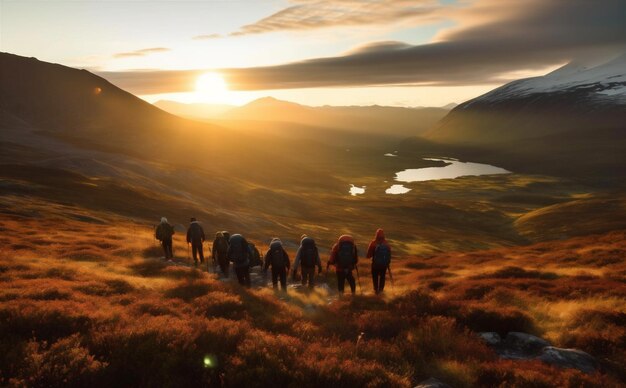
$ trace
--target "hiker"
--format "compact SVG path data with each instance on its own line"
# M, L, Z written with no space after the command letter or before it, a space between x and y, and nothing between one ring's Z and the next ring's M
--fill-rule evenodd
M299 265L301 266L302 278L302 285L304 286L308 285L311 290L315 285L315 267L318 266L318 273L322 273L322 266L318 250L314 239L304 234L301 237L300 246L297 251L292 274L292 279L296 277Z
M175 233L173 226L168 223L167 217L162 217L160 224L156 227L155 234L155 238L160 241L165 255L165 259L172 259L173 255L172 244L173 246L172 237Z
M340 294L344 294L344 289L345 281L347 280L350 286L352 294L355 295L356 287L355 279L352 273L358 262L358 252L352 236L348 235L341 235L338 241L332 248L329 260L327 266L327 270L330 265L335 265L338 284L338 290Z
M250 257L250 268L263 265L263 262L261 258L259 250L256 247L254 243L249 242L248 244Z
M200 259L200 263L204 263L203 247L203 243L205 239L205 235L203 229L196 219L193 216L190 220L190 225L187 231L186 242L191 245L193 258L195 266L199 265L198 264L198 255Z
M249 263L250 265L248 243L244 237L240 234L235 234L229 237L229 246L227 255L230 261L233 263L235 271L239 284L243 285L250 288L251 284L249 269Z
M277 238L273 238L267 251L264 258L265 263L264 266L264 273L271 265L272 269L272 280L273 288L277 289L278 278L280 278L280 282L282 291L286 292L286 281L287 273L290 268L290 261L287 253L284 249L281 240Z
M228 240L224 234L225 232L217 232L212 248L212 259L214 263L217 262L224 277L228 278L229 274L229 269L230 263L228 257L228 251L229 245Z
M376 294L380 294L384 290L386 273L390 265L391 257L391 249L385 238L383 229L377 229L374 239L370 242L366 257L372 259L372 264L371 268L374 290Z

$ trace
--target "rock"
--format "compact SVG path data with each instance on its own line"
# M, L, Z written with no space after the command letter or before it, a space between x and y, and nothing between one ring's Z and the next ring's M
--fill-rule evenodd
M551 346L544 347L538 359L549 364L565 368L570 368L577 369L586 373L592 373L596 370L597 364L596 360L592 356L585 352L577 349L564 349Z
M421 382L415 387L413 388L451 388L450 386L446 384L435 378L432 377L428 379Z
M531 358L540 354L543 348L552 345L544 339L526 333L516 332L509 332L503 342L503 357L511 356L507 358Z
M497 346L501 344L501 338L499 334L495 332L479 332L478 335L481 339L489 345L492 346Z

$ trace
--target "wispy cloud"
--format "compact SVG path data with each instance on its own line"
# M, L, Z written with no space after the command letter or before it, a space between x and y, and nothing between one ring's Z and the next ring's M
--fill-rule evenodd
M411 45L400 42L373 42L336 57L319 58L273 66L225 69L220 70L232 90L260 90L325 87L384 85L440 85L451 86L501 83L509 80L511 72L542 69L572 60L609 53L622 53L626 51L626 24L623 20L626 10L626 3L622 0L604 0L601 4L584 0L526 0L522 2L514 0L481 0L454 16L458 21L458 26L442 32L431 44ZM198 76L199 70L171 71L100 73L113 82L138 94L187 91L193 77Z
M436 13L445 7L435 0L371 0L367 1L357 0L291 0L292 5L256 22L242 27L238 30L231 33L230 36L238 36L288 30L307 30L331 27L370 25L397 23L409 20L416 21L429 22L440 20L441 16Z
M113 57L116 58L139 57L149 55L154 53L167 52L172 50L164 47L155 47L153 48L148 48L127 52L123 52L114 54Z
M193 39L196 40L206 40L219 39L225 37L221 34L217 33L214 33L210 34L194 36Z

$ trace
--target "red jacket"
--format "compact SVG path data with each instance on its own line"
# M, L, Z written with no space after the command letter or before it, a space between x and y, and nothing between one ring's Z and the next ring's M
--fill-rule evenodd
M375 238L370 242L367 253L367 258L372 258L377 245L380 244L385 244L389 249L389 250L391 254L391 249L385 238L383 229L378 229L376 232Z
M352 242L354 246L354 253L355 265L350 268L344 268L351 271L358 262L358 253L356 245L352 236L348 235L343 235L339 238L337 243L333 245L328 263L328 265L333 265L336 267L336 271L339 272L343 271L345 269L340 267L339 263L336 262L340 242L348 241Z

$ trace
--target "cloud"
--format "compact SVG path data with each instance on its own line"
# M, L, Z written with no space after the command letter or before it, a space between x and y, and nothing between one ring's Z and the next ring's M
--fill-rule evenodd
M161 47L156 47L152 48L149 48L137 50L129 52L125 52L117 53L112 56L115 58L139 57L140 57L155 53L172 51L170 50L172 49Z
M210 34L194 36L193 39L196 40L207 40L218 39L223 38L223 35L217 33L214 33Z
M261 90L324 87L387 85L431 85L452 86L502 83L508 81L511 73L517 71L542 69L576 59L623 53L626 49L626 24L623 20L626 10L626 3L622 0L605 0L601 2L582 0L524 0L481 0L462 10L456 10L453 16L459 23L456 27L443 31L430 44L410 45L400 42L373 42L336 57L319 58L273 66L226 69L220 69L232 90ZM147 89L156 93L156 86L162 87L159 92L188 91L193 82L188 80L198 75L198 71L164 72L106 73L106 77L119 85L139 94L148 94ZM181 83L181 79L187 79L187 84Z
M414 21L431 22L442 19L440 15L436 12L444 8L437 0L371 0L367 1L357 0L291 0L292 5L256 22L242 27L228 35L239 36L289 30L307 30L331 27L370 25L397 23L410 20Z

